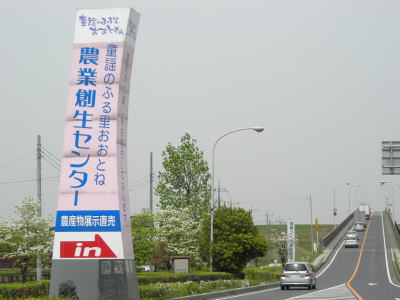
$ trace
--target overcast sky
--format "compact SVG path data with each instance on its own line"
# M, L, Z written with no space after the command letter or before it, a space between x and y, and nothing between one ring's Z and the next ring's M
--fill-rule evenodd
M36 174L35 147L37 134L41 134L43 146L60 159L62 150L75 15L78 8L131 7L140 13L141 17L136 45L130 95L128 147L129 178L133 190L130 194L131 211L136 214L149 203L149 185L145 178L149 173L149 153L153 151L155 172L161 171L161 153L168 143L177 144L184 133L188 131L196 140L210 163L212 146L218 137L229 130L250 126L265 126L263 134L247 131L228 136L218 144L215 161L216 179L227 192L222 193L222 199L252 210L256 224L265 223L266 210L274 221L278 218L304 223L310 220L308 202L301 199L290 201L284 200L312 195L314 214L323 223L332 223L333 188L346 182L364 186L357 194L376 209L383 209L385 189L380 188L378 182L383 179L400 182L400 178L381 175L381 140L400 140L400 83L400 1L346 1L188 0L86 1L82 0L30 1L1 1L0 19L1 29L1 99L0 216L12 216L15 204L28 194L36 195L36 182L10 183L6 182L35 179ZM50 178L43 182L44 214L55 214L58 184L57 178ZM338 222L348 213L348 187L341 186L336 191ZM43 177L59 176L58 170L43 161ZM357 204L355 187L351 195L352 209Z

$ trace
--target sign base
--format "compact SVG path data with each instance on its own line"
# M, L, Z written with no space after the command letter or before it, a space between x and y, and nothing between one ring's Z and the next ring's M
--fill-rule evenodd
M140 300L139 289L136 274L135 264L133 260L121 259L94 259L92 260L53 260L51 271L50 297L70 297L74 299L91 300Z

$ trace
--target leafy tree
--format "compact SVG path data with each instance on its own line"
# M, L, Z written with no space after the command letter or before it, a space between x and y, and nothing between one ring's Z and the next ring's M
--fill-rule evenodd
M288 256L288 251L287 247L288 239L287 232L279 232L275 229L272 229L270 234L268 237L272 245L272 248L277 252L279 259L279 260L283 267L286 264ZM297 237L295 237L295 244L297 241Z
M38 205L31 196L23 198L25 199L17 206L15 211L19 218L9 221L5 220L1 220L0 229L0 244L10 251L1 254L1 258L6 259L12 259L20 270L24 282L27 271L35 266L37 257L41 258L44 265L50 262L50 255L52 247L53 235L49 228L50 219L41 218L37 216Z
M170 208L180 209L186 207L190 208L190 212L193 218L200 220L204 214L209 212L211 192L209 181L210 177L208 165L204 159L203 154L196 145L196 140L192 139L187 132L181 139L181 144L175 147L169 143L162 154L164 171L159 172L158 179L158 183L154 193L160 197L160 205L161 209Z
M258 229L254 224L252 219L250 213L241 208L221 207L215 211L214 220L214 241L212 249L213 257L213 268L217 271L222 271L234 273L240 273L249 261L255 258L264 256L268 248L265 238L258 233ZM201 255L204 260L209 260L210 232L210 218L206 217L203 221L201 235Z
M132 236L134 251L135 262L138 266L142 265L146 265L150 263L153 258L155 250L156 244L156 229L154 225L154 219L149 210L143 209L141 213L136 215L132 216L131 220L132 232Z
M152 260L152 264L155 266L155 271L162 270L166 270L170 268L169 257L166 250L167 249L167 245L165 242L161 241L157 241L156 243L155 252Z
M191 216L189 208L184 208L179 210L172 208L167 208L157 212L155 216L158 225L157 234L157 240L167 243L164 249L165 253L169 256L189 256L192 267L198 267L200 263L199 246L199 242L200 224L194 219Z

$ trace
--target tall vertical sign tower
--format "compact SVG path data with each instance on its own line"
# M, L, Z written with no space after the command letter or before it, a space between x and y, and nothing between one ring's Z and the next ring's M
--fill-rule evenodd
M295 260L295 225L294 221L288 221L287 224L287 261L290 262L294 262Z
M50 296L76 295L81 299L139 299L132 246L127 181L127 131L129 91L133 55L139 19L139 14L131 8L113 8L109 9L83 9L77 11L71 69L67 102L67 112L58 199L53 253Z

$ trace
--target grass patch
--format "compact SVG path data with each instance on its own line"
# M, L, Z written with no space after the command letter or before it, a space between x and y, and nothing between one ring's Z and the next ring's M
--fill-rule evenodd
M296 224L295 228L297 240L296 245L296 261L303 261L312 262L319 254L312 254L311 247L311 240L310 225L300 224ZM287 225L257 225L260 234L264 235L267 239L273 229L279 232L287 232ZM319 242L332 231L334 227L333 225L319 224ZM275 253L271 253L271 259L276 259L279 263L278 255ZM316 242L316 233L313 231L314 242Z

